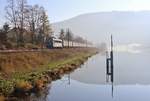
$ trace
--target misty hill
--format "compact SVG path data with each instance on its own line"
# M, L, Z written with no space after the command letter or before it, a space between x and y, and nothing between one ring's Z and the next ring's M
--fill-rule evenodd
M65 21L54 23L53 26L55 33L57 33L59 32L61 28L70 28L76 35L85 36L90 40L94 41L95 42L104 42L108 40L110 34L113 34L115 41L115 42L119 43L123 43L128 44L133 43L150 44L150 11L142 11L140 12L107 12L93 13L80 15Z

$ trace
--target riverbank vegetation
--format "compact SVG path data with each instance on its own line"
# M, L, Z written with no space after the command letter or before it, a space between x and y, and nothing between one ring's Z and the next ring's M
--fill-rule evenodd
M19 94L27 95L38 90L43 89L44 86L45 88L45 84L49 83L53 80L60 78L62 74L68 73L73 70L80 66L88 57L94 55L92 54L96 54L97 50L92 48L71 48L67 49L58 49L48 50L44 50L40 52L30 52L26 53L22 52L16 53L0 53L0 89L1 95L6 95L4 96L10 95L19 96Z

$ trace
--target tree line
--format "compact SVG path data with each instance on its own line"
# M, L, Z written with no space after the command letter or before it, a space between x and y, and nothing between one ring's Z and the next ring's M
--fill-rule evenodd
M85 39L80 36L75 36L69 28L67 29L66 30L66 31L63 29L60 30L59 38L63 40L70 41L72 41L82 43L92 44L92 43Z
M35 45L35 46L39 46L44 47L44 40L46 40L53 36L52 35L53 31L51 25L49 21L48 15L44 7L37 5L29 5L27 1L28 0L7 0L7 5L5 8L5 14L6 22L0 30L0 48L9 48L16 47L16 48L20 47L31 46L31 47ZM87 41L82 38L83 37L75 37L73 33L68 28L65 32L64 29L61 29L59 37L60 39L65 40L76 41L81 42L83 43Z

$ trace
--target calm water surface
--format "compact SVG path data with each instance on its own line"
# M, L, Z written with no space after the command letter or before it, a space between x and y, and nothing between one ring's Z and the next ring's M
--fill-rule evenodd
M58 80L52 83L42 97L35 99L35 101L150 101L150 65L149 67L150 61L150 52L148 51L143 51L145 52L138 53L116 52L115 51L114 66L114 84L108 83L106 81L106 77L105 70L106 72L105 63L105 55L100 54L96 55L91 58L83 65L78 69L72 73L68 75L66 75L60 80Z

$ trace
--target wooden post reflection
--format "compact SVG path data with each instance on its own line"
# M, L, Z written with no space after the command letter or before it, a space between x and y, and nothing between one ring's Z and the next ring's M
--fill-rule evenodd
M68 75L68 85L72 84L71 83L70 76L70 72Z

